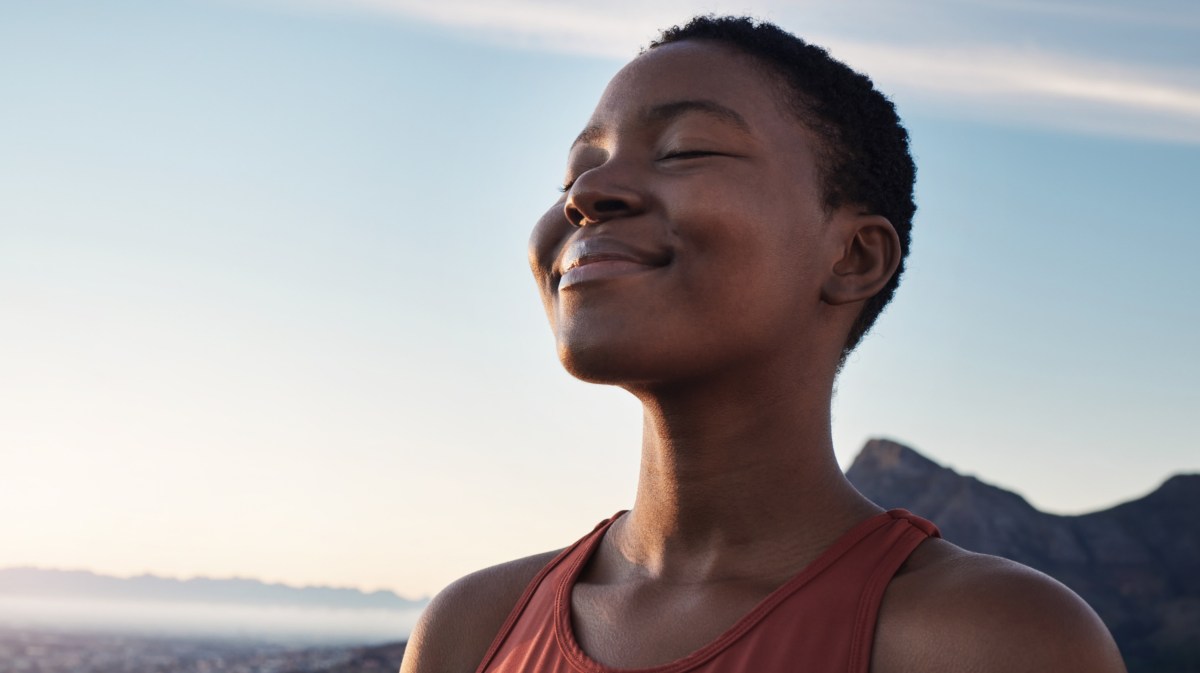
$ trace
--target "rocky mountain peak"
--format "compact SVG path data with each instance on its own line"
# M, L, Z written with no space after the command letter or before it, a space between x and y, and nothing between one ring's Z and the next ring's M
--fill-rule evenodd
M912 449L898 442L883 438L877 438L867 441L854 461L851 470L863 473L867 472L903 474L910 477L931 474L944 468Z
M1046 573L1067 585L1088 601L1113 632L1132 672L1200 670L1200 650L1194 646L1194 634L1200 633L1200 581L1194 570L1200 566L1200 519L1194 514L1200 506L1200 474L1177 474L1147 496L1097 512L1075 516L1058 516L1037 510L1017 494L946 468L904 445L884 438L869 440L846 473L852 484L863 494L884 508L904 508L937 524L944 538L965 549L1009 558Z
M1192 473L1174 475L1165 481L1151 496L1165 500L1200 504L1200 474Z

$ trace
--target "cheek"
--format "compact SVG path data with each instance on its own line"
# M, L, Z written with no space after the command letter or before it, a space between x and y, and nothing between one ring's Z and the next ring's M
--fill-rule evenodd
M682 248L695 258L695 265L702 273L707 285L730 285L747 290L756 286L774 284L785 271L793 267L808 245L797 222L793 221L794 214L770 198L747 198L743 192L734 192L726 198L702 199L689 204L687 214L681 214L676 220L682 223L678 233Z
M815 279L820 242L816 233L820 223L809 210L789 208L781 199L743 199L704 200L694 212L692 222L701 226L680 229L681 248L690 251L690 259L681 258L680 263L686 265L687 302L694 313L720 328L737 334L737 338L747 338L744 332L774 331L792 320L809 305L815 304L821 294Z
M554 322L553 306L555 295L553 281L553 267L573 228L564 218L561 202L551 207L536 223L531 233L528 244L528 261L545 308L552 323Z

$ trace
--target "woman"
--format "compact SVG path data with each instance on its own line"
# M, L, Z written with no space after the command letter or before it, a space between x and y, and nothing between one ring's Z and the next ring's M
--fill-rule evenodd
M744 19L703 17L668 32L614 77L570 152L563 197L538 221L531 239L530 260L565 368L582 380L622 386L644 404L642 462L635 504L568 549L518 560L464 577L434 599L414 633L404 663L404 673L469 673L473 671L841 671L886 673L916 671L1123 671L1120 657L1104 626L1080 599L1050 578L1005 560L969 553L939 539L934 525L901 511L885 513L849 485L835 461L830 430L830 400L838 368L892 296L908 249L914 172L904 131L891 106L870 81L777 27Z

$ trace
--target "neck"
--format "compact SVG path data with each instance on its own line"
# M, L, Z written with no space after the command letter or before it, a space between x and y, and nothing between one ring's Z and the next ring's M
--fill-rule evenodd
M808 562L854 523L880 510L851 487L835 460L830 430L832 372L823 386L799 379L786 383L786 388L768 391L727 381L705 386L690 385L669 393L641 394L644 409L641 471L634 508L621 524L616 540L622 554L644 572L691 581L759 572L774 563L781 572L793 572L798 561Z

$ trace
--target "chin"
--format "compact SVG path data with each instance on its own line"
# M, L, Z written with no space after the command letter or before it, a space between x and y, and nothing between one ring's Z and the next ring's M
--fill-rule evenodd
M712 355L704 350L694 352L681 348L679 343L662 335L643 335L639 338L631 338L625 334L622 338L602 339L600 334L592 333L583 338L571 338L578 335L558 335L557 350L560 362L569 374L585 382L618 386L630 389L652 385L693 379L701 375Z
M661 350L646 347L647 343L631 344L618 344L591 339L585 340L560 338L558 342L558 353L560 361L568 373L581 380L591 383L614 385L626 385L670 378L669 367Z
M560 344L558 351L560 361L568 373L580 380L591 383L617 385L643 377L638 375L640 368L627 357L623 357L612 349L607 348L571 346Z

